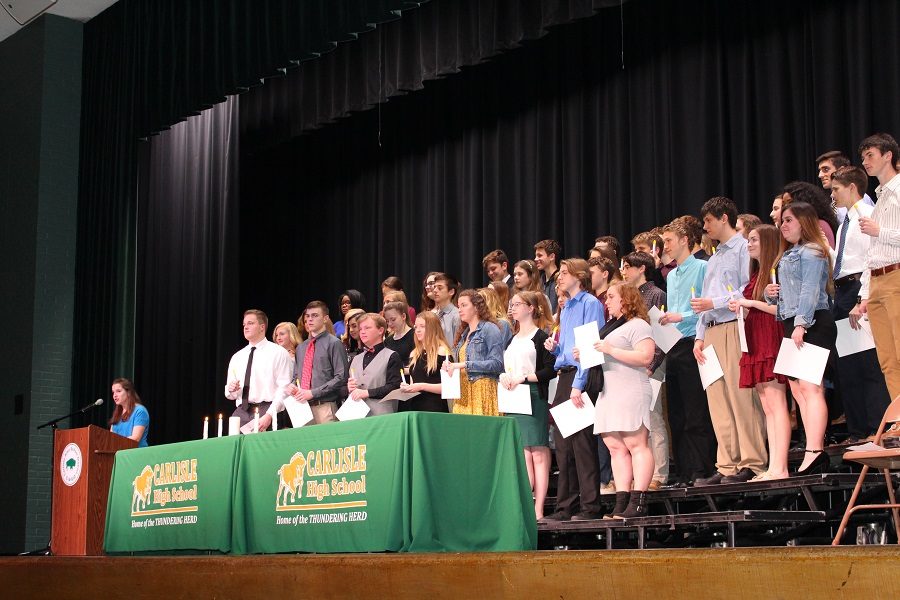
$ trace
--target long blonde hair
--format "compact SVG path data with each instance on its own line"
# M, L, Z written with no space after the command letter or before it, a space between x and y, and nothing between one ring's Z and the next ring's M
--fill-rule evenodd
M497 292L493 287L488 286L488 287L478 289L477 291L484 299L492 316L498 321L503 320L508 322L507 313L508 307L503 305Z
M410 354L409 369L413 366L424 353L426 360L426 371L431 374L437 370L438 354L450 355L450 351L439 317L430 311L426 311L417 315L416 320L422 319L425 324L425 332L424 341L420 341L414 335L414 348Z
M298 327L291 322L280 322L273 330L272 338L274 339L279 329L283 327L286 327L288 331L288 337L293 347L293 351L303 340L299 332Z

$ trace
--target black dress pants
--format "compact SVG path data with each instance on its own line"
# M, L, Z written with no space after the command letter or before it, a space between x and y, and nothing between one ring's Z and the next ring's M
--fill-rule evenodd
M557 485L557 501L556 510L571 516L579 512L599 513L601 510L599 490L601 483L596 437L592 427L587 427L565 439L554 422L553 431L559 475ZM559 380L553 405L568 401L576 371L559 374Z

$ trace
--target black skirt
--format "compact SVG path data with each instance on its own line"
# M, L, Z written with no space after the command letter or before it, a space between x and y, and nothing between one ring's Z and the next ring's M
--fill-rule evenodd
M830 352L823 379L830 379L831 370L835 368L837 363L837 354L835 349L837 330L832 312L826 309L814 311L814 325L806 330L804 337L804 342L828 349ZM786 338L790 338L795 328L793 316L783 322L784 334ZM797 378L788 378L794 380Z

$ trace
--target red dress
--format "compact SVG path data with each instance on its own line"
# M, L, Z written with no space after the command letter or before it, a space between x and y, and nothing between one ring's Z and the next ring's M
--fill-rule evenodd
M776 380L780 383L787 384L787 377L773 372L775 362L784 334L781 324L777 322L774 316L755 308L750 308L745 318L745 333L749 352L741 354L740 365L740 388L753 388L756 384ZM753 290L756 284L759 272L752 274L750 280L743 292L745 299L752 299Z

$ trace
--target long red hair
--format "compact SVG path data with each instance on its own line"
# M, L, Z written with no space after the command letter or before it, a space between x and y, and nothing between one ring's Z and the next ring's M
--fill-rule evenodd
M132 413L136 404L141 404L140 397L136 391L133 383L128 378L116 378L111 385L120 385L125 393L125 401L121 404L116 404L114 411L108 423L110 426L128 419Z

